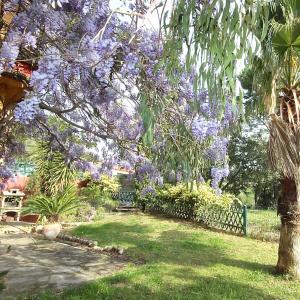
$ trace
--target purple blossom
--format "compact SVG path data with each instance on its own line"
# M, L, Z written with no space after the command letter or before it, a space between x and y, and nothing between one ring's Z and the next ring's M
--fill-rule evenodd
M130 170L132 168L130 163L127 161L121 161L119 164L121 168L125 169L126 170Z
M139 60L139 56L133 53L128 53L130 54L127 54L124 60L124 63L122 67L122 74L126 76L126 75L137 76L139 73L140 72L138 64Z
M151 197L155 197L156 195L156 190L151 186L148 186L144 187L141 191L141 196L142 198Z
M19 53L20 46L22 41L22 33L16 30L10 30L5 40L2 44L0 54L1 59L5 59L6 65L12 67L16 58L18 57Z
M21 123L25 124L29 124L29 122L33 120L39 112L39 106L40 100L36 97L34 96L30 98L25 100L18 104L14 111L14 115L16 120Z
M74 163L75 168L78 170L85 171L83 172L90 171L92 169L92 165L91 162L86 161L82 160L79 160Z
M222 162L226 160L227 153L228 139L229 138L217 136L213 141L211 145L207 150L207 155L212 161L217 162Z
M197 139L201 142L210 137L216 136L219 132L221 127L220 128L220 123L216 120L208 120L200 116L196 118L195 118L192 123L192 133L196 139Z
M138 180L147 180L155 182L159 177L160 176L158 171L154 165L148 161L145 161L144 163L137 167L136 172L136 176Z
M229 169L228 165L223 166L225 167L213 167L211 170L212 182L211 184L214 189L218 192L219 192L219 183L222 179L227 177L229 174Z
M13 174L11 170L6 166L4 165L5 166L0 166L0 179L2 179L6 180L13 176Z

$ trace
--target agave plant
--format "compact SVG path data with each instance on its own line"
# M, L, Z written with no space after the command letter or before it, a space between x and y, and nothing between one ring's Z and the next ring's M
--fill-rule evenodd
M38 214L42 217L46 217L49 222L55 222L59 221L60 215L76 208L80 205L77 199L76 190L72 185L63 191L54 196L39 195L27 201L24 206L22 211L24 214L28 214L33 213Z

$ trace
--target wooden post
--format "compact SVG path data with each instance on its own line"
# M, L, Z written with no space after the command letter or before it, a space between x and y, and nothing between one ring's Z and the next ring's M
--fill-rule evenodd
M245 204L243 207L243 230L245 237L247 234L248 221L247 214L247 207Z

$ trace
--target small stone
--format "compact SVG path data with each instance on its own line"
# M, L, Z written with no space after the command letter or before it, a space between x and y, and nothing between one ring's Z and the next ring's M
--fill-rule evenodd
M114 248L111 246L107 246L103 248L105 249L103 250L108 251L110 251Z
M43 225L39 225L37 226L36 227L36 232L40 234L44 233L43 232Z
M98 246L94 246L93 249L100 252L101 251L103 251L103 248Z
M121 247L118 251L118 252L121 256L124 252L124 249L122 248Z

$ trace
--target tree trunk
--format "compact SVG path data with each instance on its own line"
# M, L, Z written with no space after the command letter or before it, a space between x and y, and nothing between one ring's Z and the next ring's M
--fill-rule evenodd
M299 215L300 217L300 212L297 199L297 190L296 185L294 180L285 178L281 182L281 196L278 201L278 213L280 214L281 220L280 239L279 243L278 258L277 266L276 268L278 273L283 274L287 274L296 279L300 279L300 222Z

